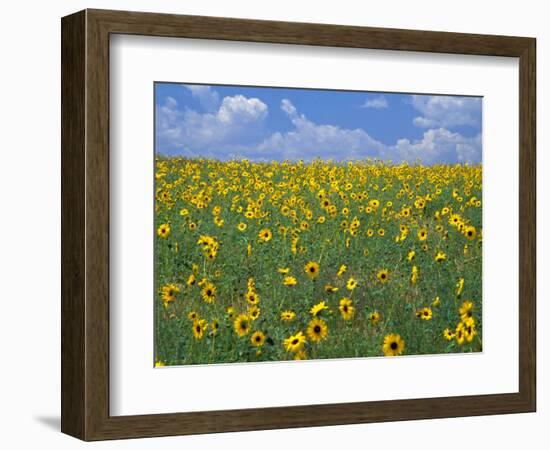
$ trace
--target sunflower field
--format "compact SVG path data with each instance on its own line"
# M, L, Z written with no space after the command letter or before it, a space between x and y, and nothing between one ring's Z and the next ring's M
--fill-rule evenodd
M155 175L155 365L174 365L431 354L481 351L482 249L482 165L393 165L371 160L348 162L317 161L309 162L259 162L157 157Z

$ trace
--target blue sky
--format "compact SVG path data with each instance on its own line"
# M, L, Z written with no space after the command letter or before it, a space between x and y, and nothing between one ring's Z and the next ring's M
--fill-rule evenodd
M397 163L419 161L425 164L446 163L480 163L482 156L482 98L476 97L442 96L307 89L298 89L186 84L180 83L155 83L156 116L155 133L156 151L161 154L216 158L221 160L245 158L255 161L312 159L317 158L340 160L374 158Z

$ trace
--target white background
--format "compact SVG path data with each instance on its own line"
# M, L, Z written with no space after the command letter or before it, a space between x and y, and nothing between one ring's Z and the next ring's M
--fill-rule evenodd
M543 325L550 320L549 310L543 300L549 296L550 282L544 276L549 270L550 240L543 230L550 228L550 214L543 204L548 205L549 181L542 176L550 170L550 156L542 150L550 146L550 134L544 126L550 119L550 89L547 80L550 75L550 31L547 27L547 14L541 1L503 2L463 1L445 5L437 1L401 1L368 3L342 0L338 2L289 1L265 2L192 0L188 1L77 1L21 2L4 5L0 19L2 66L0 74L2 173L0 179L3 211L0 236L0 298L3 303L0 328L3 362L0 387L2 431L0 441L5 448L77 448L85 445L59 433L59 412L60 208L60 118L60 58L59 17L84 7L147 10L166 12L438 30L533 36L538 37L538 230L538 338L538 413L530 414L303 429L97 443L97 448L263 448L299 447L332 448L346 444L387 448L412 447L458 449L467 445L473 448L545 448L549 442L550 395L546 385L550 355L546 342L550 337Z
M154 38L138 36L115 36L111 43L110 102L111 185L110 322L110 410L112 415L127 415L294 405L518 392L518 297L509 293L518 293L518 239L518 217L503 221L500 213L518 202L518 60L510 58L424 54L351 49L334 49L282 45ZM153 84L155 80L305 87L479 95L483 95L483 224L484 246L483 271L483 354L414 356L399 359L364 358L321 361L193 366L153 369L153 241L153 202L143 200L153 198ZM508 260L502 258L502 242L510 242L507 248ZM196 386L197 390L181 389L181 385ZM231 389L222 381L231 379ZM345 388L334 380L345 380Z

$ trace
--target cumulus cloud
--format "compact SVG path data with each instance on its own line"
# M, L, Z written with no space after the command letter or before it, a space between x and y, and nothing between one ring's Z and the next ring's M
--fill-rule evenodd
M412 106L423 115L413 118L413 124L418 127L427 128L443 127L450 128L457 126L468 126L477 128L481 128L481 98L475 97L440 96L412 95Z
M399 139L395 145L389 146L383 154L383 158L398 162L404 161L411 162L418 160L425 164L444 163L477 163L481 162L481 133L474 137L467 137L463 136L459 133L452 132L444 128L439 128L429 130L424 133L422 139L411 142L409 139Z
M238 148L259 138L262 130L262 125L268 113L268 106L257 98L247 98L241 95L230 97L225 97L216 111L211 113L200 113L190 109L180 110L175 99L168 97L165 102L157 111L157 147L161 152L165 149L171 149L173 153L178 153L189 156L195 156L199 153L203 156L215 156L216 150L233 147Z
M285 133L275 132L258 145L256 152L263 159L297 159L310 160L316 157L339 159L355 159L379 156L384 147L382 143L372 138L363 129L346 129L331 125L318 125L311 121L303 114L299 114L295 107L287 98L281 101L281 109L286 113L294 128Z
M218 108L220 101L218 92L214 90L209 86L201 85L186 85L185 88L189 90L194 98L196 98L204 109L208 112L214 112Z
M388 108L388 103L385 97L381 96L380 96L373 98L369 98L363 103L362 107L365 108L372 108L379 109Z

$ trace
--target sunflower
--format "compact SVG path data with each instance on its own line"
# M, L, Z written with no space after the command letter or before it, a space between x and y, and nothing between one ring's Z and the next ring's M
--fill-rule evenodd
M302 350L304 345L306 342L306 338L300 330L298 333L289 337L284 340L284 346L287 352L291 352L296 353Z
M199 317L197 312L193 311L190 311L187 316L189 320L194 321Z
M160 360L157 360L155 363L155 367L162 367L166 366L166 363Z
M240 222L237 227L238 230L242 232L246 230L247 226L247 224L242 222Z
M251 320L257 320L260 315L261 310L260 309L257 305L253 305L248 308L248 314Z
M355 289L357 286L357 280L352 277L350 277L346 284L347 289L351 291Z
M330 284L326 284L324 288L326 293L334 293L338 291L339 289L339 288Z
M244 314L240 314L235 318L234 323L234 328L236 333L241 337L247 335L250 330L250 319L248 315Z
M435 261L437 262L441 262L445 260L446 260L446 254L444 252L440 251L438 251L434 258Z
M217 333L219 329L219 321L215 319L211 322L210 326L210 330L211 328L210 334L213 336L217 335Z
M383 237L385 234L385 230L382 228L381 227L378 231L378 235L381 237Z
M383 343L382 349L385 356L398 356L402 354L405 348L405 343L399 334L390 334L385 336Z
M194 274L190 274L188 278L186 283L188 286L192 286L195 285L196 281L196 278Z
M455 337L455 333L454 333L448 328L446 328L443 332L443 336L445 340L450 341L454 339Z
M196 319L193 323L193 334L195 338L195 339L200 340L204 337L204 334L207 327L208 326L207 322L203 319Z
M476 229L474 226L467 226L464 230L464 235L465 235L467 239L471 241L475 239L477 234Z
M432 303L432 306L435 307L439 307L441 302L440 301L440 297L438 296L436 296Z
M259 296L255 290L251 289L249 289L246 294L246 296L245 296L248 303L252 305L256 305L258 304L260 299Z
M281 274L285 275L289 274L290 271L289 268L280 268L279 267L278 272Z
M188 225L189 230L194 231L197 227L196 223L192 222Z
M376 311L370 313L368 317L372 325L376 325L380 320L380 313Z
M461 321L457 326L455 332L455 337L456 341L459 345L463 345L465 340L465 332L464 325Z
M477 334L475 322L472 317L471 319L466 322L464 322L464 332L465 340L469 343L471 343Z
M412 250L408 252L407 256L407 260L410 262L412 262L415 257L415 252L416 251Z
M295 277L291 276L285 276L283 282L284 285L287 286L294 286L297 284L297 280Z
M161 292L162 299L165 307L166 307L172 302L176 300L176 296L179 294L180 290L175 284L171 283L168 284L162 287Z
M167 238L170 233L170 228L169 224L162 224L158 227L157 232L158 236L162 238Z
M318 276L319 272L319 265L317 262L311 261L304 266L304 270L309 277L309 278L313 280Z
M338 270L337 275L339 277L345 273L347 269L347 266L345 265L341 265Z
M272 238L272 231L267 228L265 228L259 231L258 238L259 236L260 241L265 242L269 242Z
M427 239L428 235L428 233L426 229L424 228L422 228L418 230L417 236L420 241L424 241Z
M433 315L431 308L427 307L423 307L425 308L422 308L416 312L416 316L424 320L428 321L432 319Z
M341 313L343 320L351 320L354 314L354 308L352 300L348 298L342 298L339 303L339 309Z
M201 295L203 299L206 303L213 303L216 298L216 288L212 283L208 282L203 287L201 291Z
M300 350L294 354L294 360L306 360L307 358L307 354L305 350Z
M411 275L410 282L411 284L415 284L417 283L418 275L418 269L416 265L414 265L411 270Z
M294 320L296 316L296 313L292 311L288 310L284 310L286 311L281 312L281 319L284 321L289 322Z
M327 310L328 310L328 306L326 305L325 301L322 301L320 302L312 307L311 306L310 313L315 317L322 313L322 311Z
M459 309L459 313L462 321L465 322L470 318L471 318L473 314L473 310L474 306L472 302L468 300L463 302Z
M259 331L255 331L252 335L250 340L253 346L257 347L261 347L264 344L265 340L265 336L263 332Z
M382 283L386 283L389 279L389 273L387 269L382 269L378 271L377 276L378 280Z
M328 332L328 327L325 321L315 316L309 323L306 331L307 335L311 341L316 342L326 339Z

